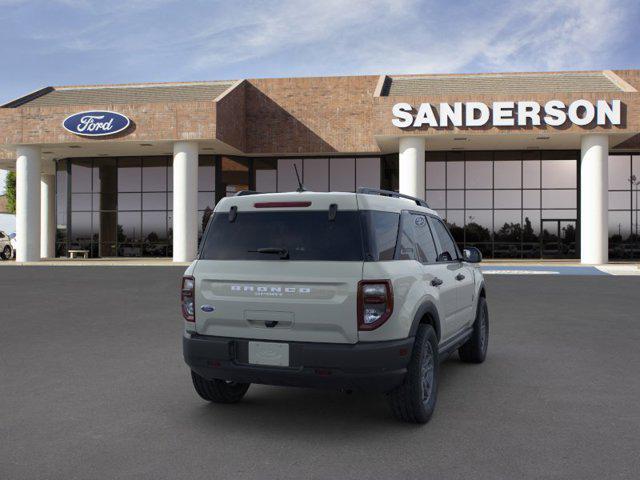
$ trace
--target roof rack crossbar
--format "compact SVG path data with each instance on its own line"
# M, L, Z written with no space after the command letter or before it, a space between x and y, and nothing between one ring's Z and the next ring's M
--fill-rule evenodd
M399 192L388 190L361 187L358 188L356 193L363 194L381 195L386 196L397 198L402 198L407 199L413 201L418 205L426 208L430 208L426 201L423 200L416 197L411 196L399 193Z

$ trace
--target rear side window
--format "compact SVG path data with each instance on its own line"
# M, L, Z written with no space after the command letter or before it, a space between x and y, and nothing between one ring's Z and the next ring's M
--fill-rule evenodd
M399 260L416 260L422 263L431 263L436 261L436 250L426 216L408 212L402 215L400 238Z
M458 259L458 250L448 230L441 220L430 217L429 219L429 223L434 234L438 240L440 248L439 249L439 256L438 261L452 261Z
M359 211L338 211L334 221L329 221L327 211L272 211L270 212L238 212L233 222L230 221L228 212L219 212L214 214L203 242L199 258L205 260L270 260L281 261L283 248L288 255L288 260L327 261L362 261L364 257L362 235ZM277 253L267 253L264 249L281 250Z
M398 232L398 227L400 215L398 213L378 211L361 211L363 232L366 242L366 259L369 261L380 261L393 260L395 252Z

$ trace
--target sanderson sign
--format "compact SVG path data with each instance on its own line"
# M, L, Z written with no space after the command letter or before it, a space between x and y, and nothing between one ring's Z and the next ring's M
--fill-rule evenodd
M108 111L86 111L74 114L66 118L63 122L63 128L72 133L79 135L92 137L95 136L102 136L113 135L127 129L130 124L129 118L116 112Z
M534 101L505 101L493 102L490 108L487 104L480 102L472 102L440 103L437 109L429 103L421 103L414 115L414 108L408 103L398 103L393 106L393 125L400 128L429 126L435 128L460 127L481 127L487 125L498 127L521 127L546 125L556 127L562 126L568 121L574 125L585 126L595 121L596 125L621 125L621 100L605 101L600 99L595 104L586 100L577 100L567 105L559 100L550 100L543 105Z

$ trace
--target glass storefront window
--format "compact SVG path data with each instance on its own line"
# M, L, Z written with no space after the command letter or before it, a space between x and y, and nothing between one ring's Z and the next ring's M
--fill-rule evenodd
M492 208L492 190L465 190L465 201L467 209L479 209Z
M143 212L142 217L142 236L144 242L155 244L161 242L166 242L167 236L166 214L163 212Z
M464 208L464 190L447 190L446 198L447 204L447 209L460 209Z
M132 157L118 159L118 177L117 184L118 192L140 192L142 187L142 163L140 158Z
M577 208L577 194L576 190L542 190L542 208L547 209L558 209Z
M541 194L540 190L523 190L523 208L528 209L539 209L541 205Z
M147 192L164 192L167 188L167 165L168 159L164 157L150 157L146 158L143 158L142 181L142 191Z
M495 188L521 188L521 161L510 161L498 161L494 162L494 180Z
M364 187L373 188L380 188L381 180L380 175L381 173L380 158L376 157L368 158L365 157L361 158L356 158L356 188Z
M277 166L277 184L279 192L295 191L298 187L298 184L294 167L295 164L301 179L303 175L302 164L302 159L291 159L287 158L285 159L278 159Z
M198 198L197 202L198 210L204 210L208 208L213 209L215 201L214 192L198 192L197 198Z
M446 189L446 165L444 161L427 161L425 170L426 178L426 186L427 190L438 189Z
M68 162L65 160L56 161L56 228L55 251L56 256L63 257L67 255L67 206L68 194L67 189L68 173L67 175Z
M117 199L118 211L137 211L141 210L141 193L118 193Z
M640 257L640 217L639 213L640 195L640 155L610 155L609 160L609 166L608 170L609 178L609 255L611 259L636 260Z
M464 210L447 210L446 215L446 221L456 242L464 242L464 224L465 226Z
M446 210L446 190L428 190L426 196L426 200L428 204L432 209L439 210Z
M521 190L496 190L494 193L494 207L497 209L505 208L506 209L512 208L515 209L521 209Z
M71 163L71 221L68 238L63 238L64 248L58 251L65 255L66 247L89 250L91 257L157 255L163 256L170 255L167 239L167 217L171 207L167 193L170 156L160 157L75 158L67 161ZM58 195L67 196L58 189Z
M329 158L314 158L312 159L304 159L303 164L303 182L306 188L313 191L326 192L329 188Z
M577 160L542 160L542 188L577 188Z
M523 163L523 188L540 188L540 160L524 160Z
M579 151L507 151L457 152L426 152L426 198L429 204L443 215L456 231L457 241L462 245L478 246L487 258L539 258L544 255L571 257L576 255L575 240L569 240L577 227L577 172ZM551 219L550 228L565 228L562 232L569 231L569 236L554 244L545 244L541 234L541 223Z
M255 184L255 190L261 192L278 192L277 183L278 176L277 173L277 160L272 159L254 158Z
M493 187L492 166L492 161L468 161L465 166L466 170L465 176L466 180L466 188L471 189L490 189Z
M92 211L92 193L72 193L71 198L71 207L72 211Z
M167 192L156 192L152 193L142 193L142 210L167 210Z
M355 191L355 158L349 158L335 157L330 159L329 182L329 191Z
M77 193L90 193L92 190L92 163L90 159L87 160L83 159L74 159L71 166L72 192Z
M448 189L459 189L465 187L464 182L464 162L456 161L452 161L446 163L446 180Z
M215 162L213 156L202 156L199 158L198 175L198 191L215 191Z

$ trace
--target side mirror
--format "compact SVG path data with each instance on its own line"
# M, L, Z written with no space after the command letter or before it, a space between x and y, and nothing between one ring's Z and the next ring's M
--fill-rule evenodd
M482 254L478 248L474 247L466 247L463 251L463 261L470 263L480 263L482 260Z
M439 254L436 260L436 262L450 262L453 260L451 254L447 251L446 251Z

